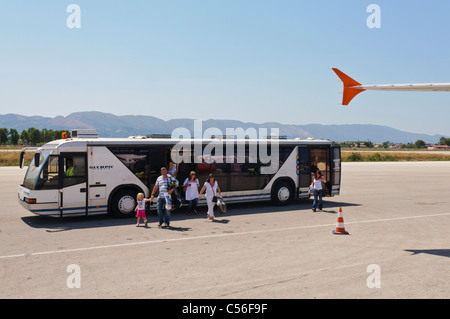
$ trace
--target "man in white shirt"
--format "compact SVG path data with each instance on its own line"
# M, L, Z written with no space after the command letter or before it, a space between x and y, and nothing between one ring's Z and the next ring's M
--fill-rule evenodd
M159 193L157 203L157 209L159 220L159 227L161 227L163 221L168 228L170 225L170 216L171 218L170 210L167 210L165 204L166 204L166 200L170 200L170 197L175 188L171 188L169 184L173 181L172 177L167 174L167 170L164 166L161 169L161 176L158 177L155 183L150 199L153 200L155 192L159 189Z

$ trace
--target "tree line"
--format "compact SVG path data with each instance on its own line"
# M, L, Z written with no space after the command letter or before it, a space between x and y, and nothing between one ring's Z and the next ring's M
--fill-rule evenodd
M439 145L445 145L450 146L450 138L441 137L439 143Z
M61 139L63 132L67 133L67 137L71 137L70 131L66 130L54 130L45 128L41 130L32 127L19 133L17 129L12 128L8 130L7 128L0 128L0 145L30 145L34 146L44 144L53 140Z
M60 139L63 132L67 133L67 138L71 137L70 131L66 130L53 130L44 128L41 130L32 127L24 130L19 134L18 130L12 128L8 130L7 128L0 128L0 145L32 145L34 146L44 144L53 140ZM375 147L373 143L369 141L356 141L348 142L334 143L343 147L353 147L356 145L360 146L362 144L369 148ZM426 148L426 144L423 140L418 140L414 143L401 144L402 148ZM450 138L441 137L438 144L441 145L446 145L450 146ZM382 148L388 148L393 144L388 141L382 143Z
M357 147L358 148L362 147L371 148L377 147L382 148L389 148L393 146L397 148L418 148L416 149L425 148L428 146L426 142L422 140L418 140L413 143L409 142L410 143L399 143L395 144L388 141L382 142L384 143L379 143L375 144L370 141L351 141L336 143L335 144L342 147L351 148ZM450 146L450 138L441 137L439 141L438 145L446 145Z

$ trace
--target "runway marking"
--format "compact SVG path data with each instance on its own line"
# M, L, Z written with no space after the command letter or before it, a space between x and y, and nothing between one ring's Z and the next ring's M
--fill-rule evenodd
M130 243L116 244L88 247L67 249L38 252L26 253L0 256L0 259L5 259L53 254L60 253L66 253L101 249L133 246L138 245L144 245L168 242L184 241L188 240L205 239L236 236L275 232L313 228L328 227L335 226L336 223L329 224L307 225L273 229L265 230L260 230L232 233L228 233L190 237L176 238L163 239ZM368 223L403 220L421 218L444 216L450 216L450 213L441 213L439 214L434 214L399 217L381 219L365 220L361 221L345 222L347 224L351 224Z

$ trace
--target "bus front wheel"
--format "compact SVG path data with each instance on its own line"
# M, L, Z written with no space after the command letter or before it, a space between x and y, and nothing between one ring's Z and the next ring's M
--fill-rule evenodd
M124 189L120 190L113 196L111 204L111 213L116 217L130 217L134 216L135 212L136 202L136 198L137 192L131 189Z

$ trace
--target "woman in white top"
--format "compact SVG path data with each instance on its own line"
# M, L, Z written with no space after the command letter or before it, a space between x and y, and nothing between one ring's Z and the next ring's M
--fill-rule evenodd
M210 174L207 180L201 190L198 198L200 199L201 194L206 190L206 199L208 207L208 211L207 214L208 218L214 221L215 216L214 215L214 208L215 202L213 201L213 197L217 195L217 191L219 194L221 198L223 196L222 195L219 187L217 182L212 174Z
M312 190L314 195L314 199L312 209L315 213L316 209L319 209L321 212L322 208L322 193L323 195L322 182L326 184L326 181L320 170L317 170L313 178L313 180L310 186Z
M199 185L199 181L196 177L196 173L193 171L190 172L190 177L185 179L183 186L184 188L185 186L185 198L187 202L188 200L189 205L188 212L189 214L193 212L193 213L197 214L197 210L196 209L198 202L199 193L198 191Z

